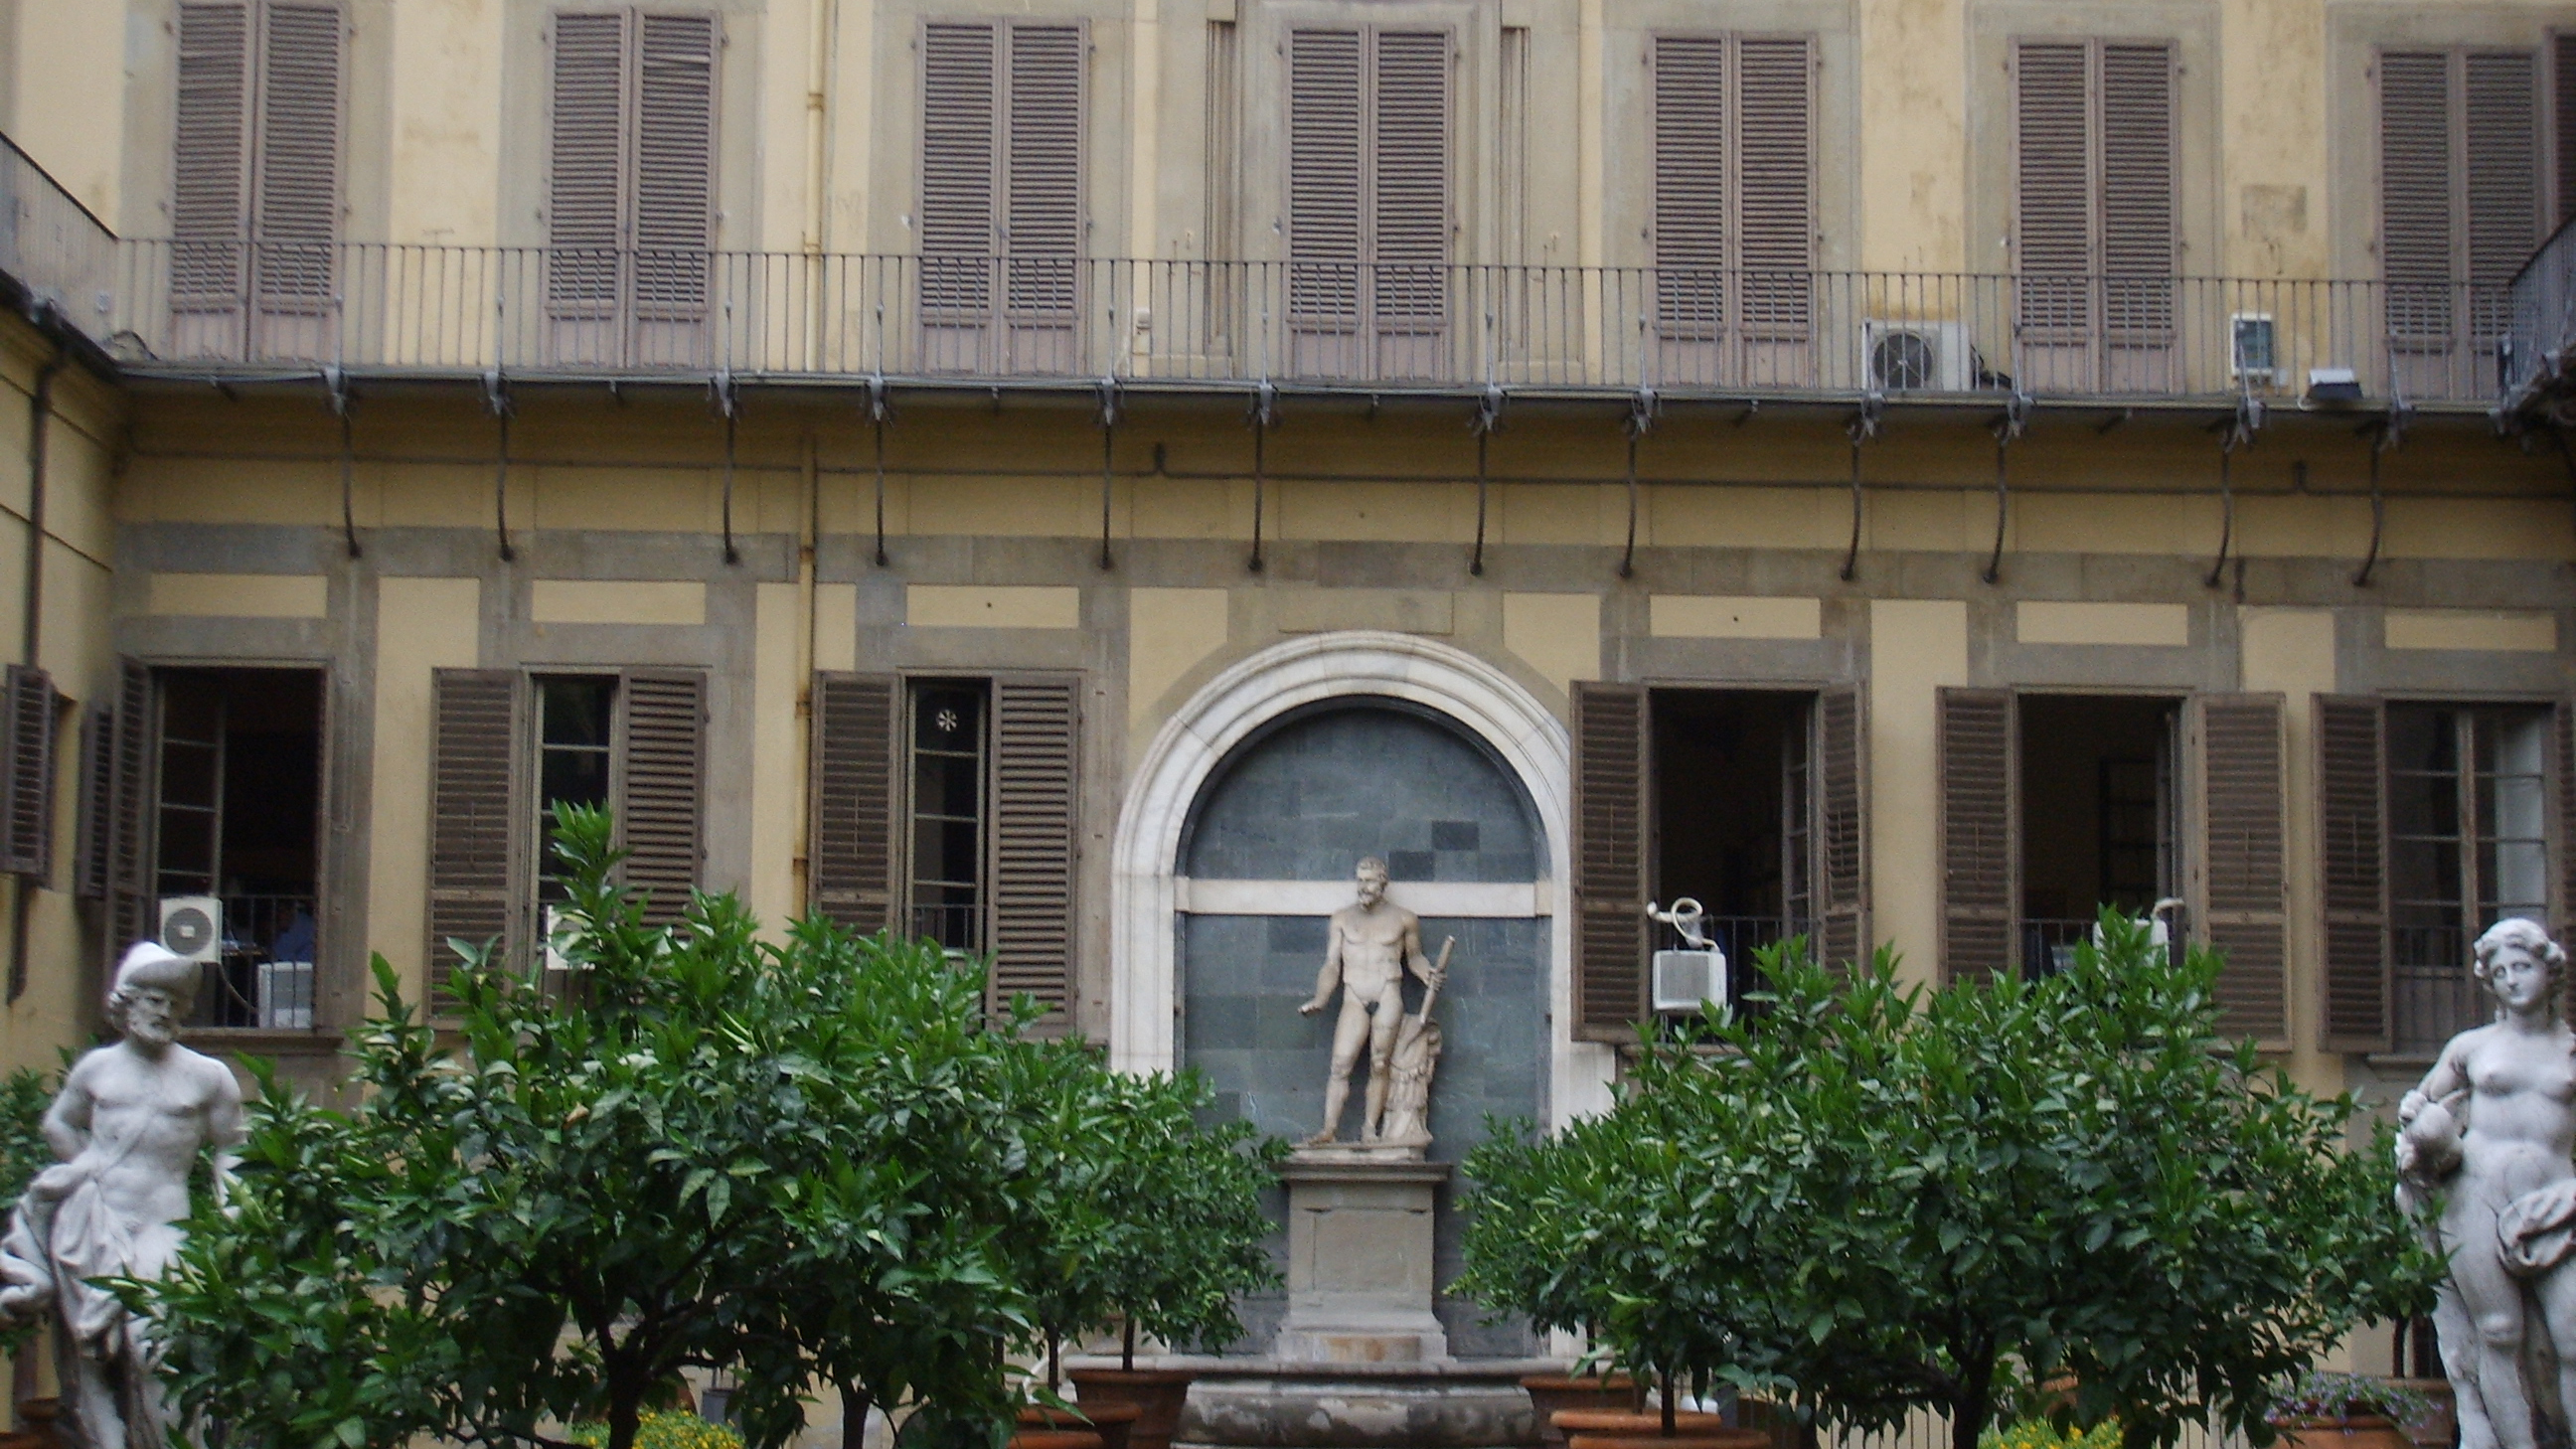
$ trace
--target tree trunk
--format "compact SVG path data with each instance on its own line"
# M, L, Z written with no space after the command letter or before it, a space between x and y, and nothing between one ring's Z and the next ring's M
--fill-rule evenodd
M1677 1407L1673 1375L1668 1368L1659 1375L1660 1385L1661 1435L1669 1439L1677 1434ZM1972 1441L1968 1449L1976 1449Z
M1122 1371L1133 1372L1137 1334L1133 1315L1126 1315L1123 1320L1122 1339Z
M870 1398L852 1383L844 1381L838 1385L842 1399L844 1419L842 1435L842 1449L863 1449L868 1417L872 1407Z
M633 1449L639 1429L642 1384L623 1382L624 1376L613 1373L609 1377L607 1416L608 1437L606 1449Z
M1992 1412L1991 1394L1994 1368L1992 1358L1989 1354L1983 1361L1964 1365L1957 1395L1951 1403L1951 1449L1976 1449Z
M1048 1390L1052 1394L1060 1394L1061 1350L1061 1333L1051 1326L1047 1331Z

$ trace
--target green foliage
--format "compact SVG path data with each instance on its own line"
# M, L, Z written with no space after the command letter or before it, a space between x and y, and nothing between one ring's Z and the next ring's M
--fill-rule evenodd
M1929 992L1897 984L1891 955L1839 977L1805 959L1803 942L1764 955L1768 1008L1680 1043L1651 1043L1615 1109L1543 1141L1497 1137L1465 1164L1477 1183L1461 1290L1550 1328L1588 1329L1628 1367L1783 1397L1810 1421L1866 1429L1892 1425L1917 1406L1946 1411L1958 1449L1970 1449L2019 1384L2071 1373L2078 1392L2052 1416L2087 1425L2118 1417L2129 1445L2171 1444L2186 1421L2213 1419L2268 1443L2270 1390L2361 1322L2421 1310L2439 1270L2393 1208L2389 1142L2351 1148L2352 1101L2315 1099L2216 1031L2215 958L2196 950L2173 970L2136 923L2105 913L2105 949L2080 948L2072 968L2036 982L2005 980Z
M641 1415L635 1439L636 1449L743 1449L743 1436L729 1426L713 1423L694 1413L656 1410ZM607 1424L590 1420L570 1426L566 1436L571 1442L593 1449L606 1449L610 1435Z
M1980 1441L1979 1449L2121 1449L2122 1433L2118 1420L2107 1420L2087 1430L2064 1426L2043 1417L2022 1419L1987 1431Z
M2382 1378L2330 1371L2309 1371L2293 1381L2275 1398L2268 1415L2276 1423L2304 1419L2336 1419L2377 1416L2402 1424L2416 1423L2434 1411L2431 1400L2421 1393Z
M0 1079L0 1202L12 1210L35 1176L57 1160L43 1133L42 1123L56 1089L55 1075L22 1066ZM32 1320L0 1331L0 1353L14 1353L34 1336L40 1324Z

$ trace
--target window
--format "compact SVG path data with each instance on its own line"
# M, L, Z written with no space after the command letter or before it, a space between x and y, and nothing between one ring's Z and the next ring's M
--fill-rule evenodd
M1651 242L1664 377L1679 380L1802 381L1808 374L1814 259L1813 38L1805 36L1659 35L1651 40L1653 188Z
M546 297L556 361L684 365L705 360L715 226L715 129L719 25L714 15L619 10L557 12L552 21Z
M337 4L264 0L191 0L179 6L171 226L171 296L176 344L192 355L302 357L330 357L329 311L336 290L340 208L344 19Z
M902 927L954 951L989 954L994 1002L1025 994L1060 1013L1071 1003L1074 979L1078 777L1081 743L1079 680L1059 674L1008 674L971 679L825 674L815 684L811 908L863 933Z
M2385 318L2402 394L2470 382L2469 357L2492 351L2504 323L2507 285L2544 234L2542 79L2539 52L2532 48L2383 49L2377 57L2379 103L2380 221L2379 248L2386 289Z
M1436 375L1445 367L1450 216L1450 37L1447 31L1366 27L1351 29L1295 28L1289 35L1288 304L1296 373L1307 376L1414 377Z
M2015 43L2015 257L2019 274L2017 329L2022 387L2120 390L2163 385L2171 366L2176 261L2175 46L2164 40L2025 39Z
M615 813L622 885L643 895L648 922L676 922L702 878L706 676L696 670L656 669L527 675L511 670L442 669L435 671L428 944L433 1001L443 1000L446 971L459 960L449 942L495 943L504 960L525 970L546 928L546 909L563 898L560 877L547 849L553 803L608 805Z
M111 962L133 941L151 936L203 963L191 1025L303 1030L315 1025L315 964L319 957L322 674L315 670L267 668L148 668L130 663L118 705L94 717L91 800L80 892L105 903L104 956Z
M1862 877L1860 735L1857 692L1665 688L1580 682L1575 691L1576 792L1572 872L1578 1033L1593 1040L1628 1041L1646 1009L1650 952L1680 944L1670 928L1647 921L1646 906L1684 896L1698 900L1711 918L1703 928L1728 955L1731 997L1751 987L1752 950L1792 935L1807 934L1824 960L1843 965L1867 950Z
M2543 706L2470 706L2400 703L2327 697L2319 701L2329 1046L2429 1056L2453 1034L2485 1019L2489 1012L2468 973L2472 942L2489 924L2512 915L2548 923L2552 911L2550 709Z
M982 372L1068 369L1073 365L1084 221L1082 157L1086 35L1080 25L993 21L928 23L922 33L923 77L920 210L922 315L926 363L932 370Z
M1951 977L2058 970L2090 936L2102 905L2144 917L2162 905L2167 927L2221 949L2229 963L2217 986L2225 1030L2270 1041L2287 1033L2285 831L2281 701L2265 695L2205 695L2179 701L2149 697L2017 694L2010 690L1957 688L1941 690L1938 709L1943 968Z

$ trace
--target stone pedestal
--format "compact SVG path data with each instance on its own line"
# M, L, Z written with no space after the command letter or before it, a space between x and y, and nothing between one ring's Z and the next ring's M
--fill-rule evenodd
M1405 1363L1442 1361L1448 1357L1445 1334L1434 1312L1434 1194L1452 1169L1395 1153L1325 1148L1304 1150L1278 1168L1289 1189L1287 1309L1273 1352L1279 1361L1311 1363Z

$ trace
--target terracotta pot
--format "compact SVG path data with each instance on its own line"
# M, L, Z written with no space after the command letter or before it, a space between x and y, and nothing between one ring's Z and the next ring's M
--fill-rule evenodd
M1009 1438L1010 1449L1104 1449L1102 1436L1095 1432L1063 1429L1020 1428Z
M1569 1432L1567 1449L1769 1449L1771 1441L1767 1431L1714 1427L1701 1429L1679 1428L1673 1437L1663 1437L1651 1432L1638 1434Z
M1538 1443L1545 1449L1565 1449L1565 1435L1553 1419L1558 1412L1626 1410L1635 1401L1636 1385L1628 1376L1586 1376L1530 1375L1519 1380L1532 1402L1534 1421L1538 1427Z
M1039 1428L1088 1433L1098 1437L1102 1449L1130 1449L1133 1444L1132 1428L1142 1413L1134 1404L1083 1401L1077 1404L1075 1412L1056 1411L1040 1406L1022 1407L1017 1421L1023 1429Z
M1554 1426L1569 1436L1584 1434L1600 1436L1663 1438L1663 1420L1660 1410L1630 1411L1629 1409L1565 1409L1553 1415ZM1722 1414L1702 1411L1676 1411L1675 1432L1681 1435L1694 1435L1714 1431L1735 1432Z
M2276 1421L2290 1449L2415 1449L2414 1442L2403 1429L2388 1419L2374 1416L2356 1416L2342 1419L2305 1419Z
M2422 1394L2432 1406L2425 1416L2401 1426L2418 1449L2449 1449L2457 1437L2456 1401L2454 1389L2446 1378L2397 1378L2389 1380L2393 1385Z
M1086 1413L1095 1412L1094 1405L1131 1404L1139 1411L1126 1428L1126 1449L1169 1449L1195 1371L1174 1369L1148 1370L1076 1369L1067 1374L1077 1389L1079 1403Z

